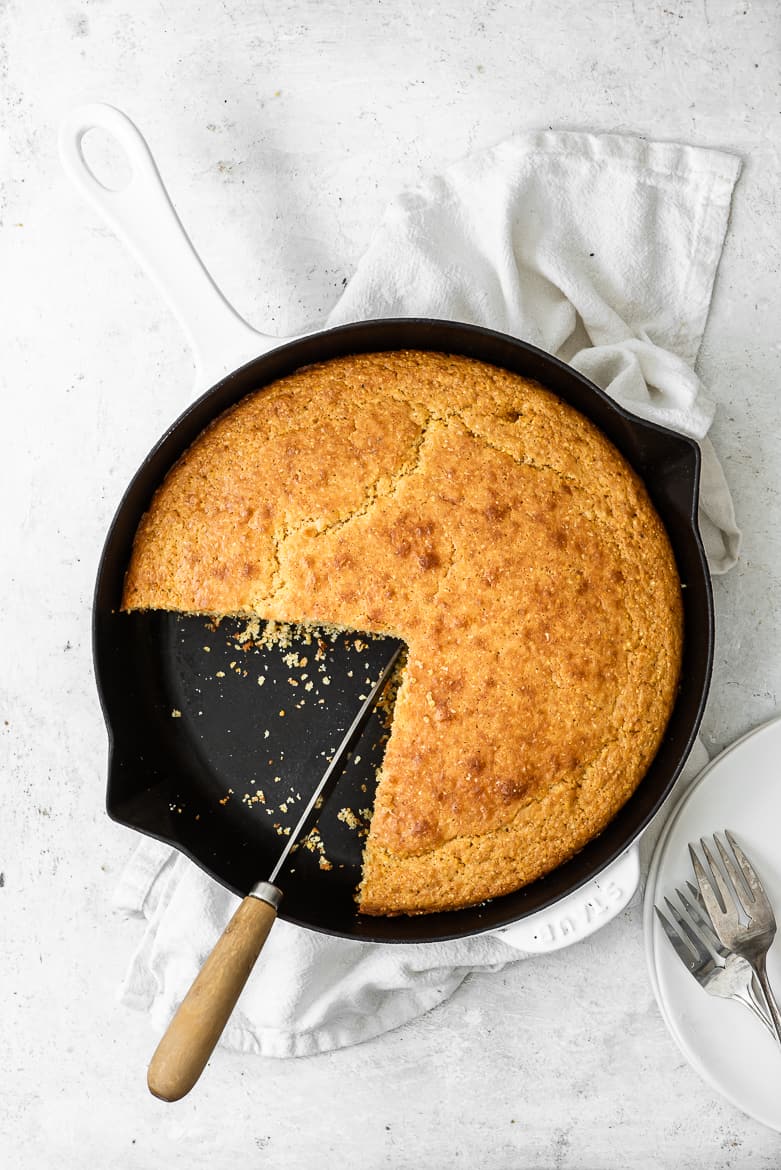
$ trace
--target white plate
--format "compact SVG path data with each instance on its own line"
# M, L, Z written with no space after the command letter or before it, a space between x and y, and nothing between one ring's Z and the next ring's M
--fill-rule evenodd
M678 958L658 922L653 907L693 875L687 845L726 827L732 830L754 864L781 921L781 719L777 719L748 734L711 762L688 790L672 814L657 845L650 868L644 903L644 924L647 959L652 985L666 1024L686 1059L705 1080L743 1111L776 1131L781 1131L781 1052L758 1020L742 1005L706 994ZM781 998L781 942L777 937L768 955L768 973L777 994Z

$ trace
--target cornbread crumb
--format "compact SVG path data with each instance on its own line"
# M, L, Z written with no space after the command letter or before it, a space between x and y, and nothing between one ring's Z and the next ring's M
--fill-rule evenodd
M361 826L361 822L352 809L345 807L340 810L337 814L337 819L341 821L351 829L359 829Z

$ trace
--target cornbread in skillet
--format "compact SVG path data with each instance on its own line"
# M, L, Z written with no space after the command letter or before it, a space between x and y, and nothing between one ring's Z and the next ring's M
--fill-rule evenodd
M462 907L514 890L562 864L601 831L635 790L659 746L677 689L682 639L680 584L666 533L638 477L611 444L585 418L534 382L474 360L428 352L407 351L350 356L307 368L247 397L208 427L168 474L139 527L126 580L123 608L257 616L284 622L327 624L402 638L409 652L377 789L358 899L361 912L372 914L420 913Z

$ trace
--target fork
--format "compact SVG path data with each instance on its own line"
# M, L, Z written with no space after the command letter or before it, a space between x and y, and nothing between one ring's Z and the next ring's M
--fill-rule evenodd
M774 1036L772 1025L762 1004L761 997L753 971L746 959L731 952L719 942L706 918L698 890L687 881L691 901L680 887L675 892L683 908L690 915L688 920L666 896L664 900L675 926L658 907L654 908L665 932L679 958L697 981L709 994L741 1003L760 1019L765 1027Z
M745 959L755 973L764 994L777 1040L781 1045L781 1015L768 980L765 958L776 933L776 921L769 899L755 871L730 831L723 830L733 856L714 833L713 838L727 876L722 872L704 839L699 840L708 868L707 873L693 845L688 846L700 894L716 935L724 947Z

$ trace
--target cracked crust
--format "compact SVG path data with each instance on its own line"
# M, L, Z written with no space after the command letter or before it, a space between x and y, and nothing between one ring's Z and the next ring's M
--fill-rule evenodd
M399 352L348 357L302 370L239 403L210 426L170 472L139 527L125 588L124 607L251 614L282 621L324 623L400 637L408 644L408 666L398 695L365 854L359 902L364 913L416 913L463 906L518 888L568 859L607 824L638 785L659 746L677 688L682 636L680 588L669 541L641 483L612 445L583 417L535 383L470 359L430 353Z

